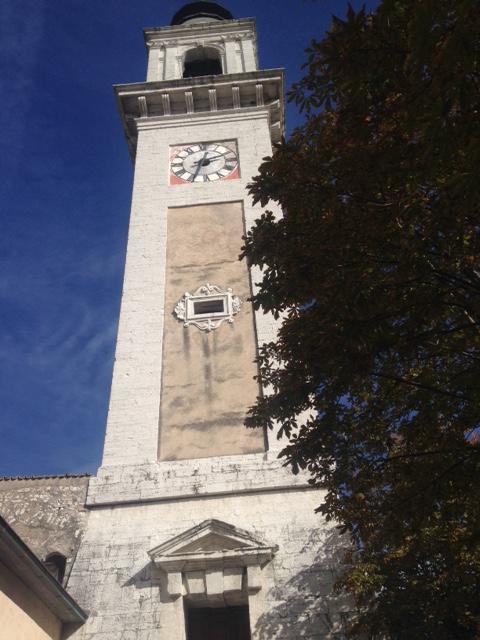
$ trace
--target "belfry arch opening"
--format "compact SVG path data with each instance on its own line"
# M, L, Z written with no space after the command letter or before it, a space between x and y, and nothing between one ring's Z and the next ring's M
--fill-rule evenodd
M184 62L183 77L185 78L212 75L219 75L223 73L222 64L220 53L216 48L200 46L188 51L185 56Z

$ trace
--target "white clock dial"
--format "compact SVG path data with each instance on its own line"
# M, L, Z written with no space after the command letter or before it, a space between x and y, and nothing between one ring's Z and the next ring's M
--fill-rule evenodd
M231 148L224 144L216 143L200 143L184 147L175 155L171 161L171 171L178 178L186 182L212 182L224 179L230 175L238 166L238 158L236 152Z

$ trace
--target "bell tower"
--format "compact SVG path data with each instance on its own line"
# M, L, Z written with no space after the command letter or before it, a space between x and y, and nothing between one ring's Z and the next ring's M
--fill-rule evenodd
M246 412L262 392L255 362L258 346L275 337L275 319L254 310L249 300L260 274L238 259L243 236L262 211L248 196L247 185L284 130L284 78L282 69L259 70L254 19L236 19L224 8L213 2L194 2L179 9L169 26L144 30L148 59L146 82L114 86L119 112L135 170L124 282L103 460L96 476L90 480L87 502L90 520L68 585L73 594L91 616L78 636L87 639L183 640L222 639L251 640L277 636L265 630L293 600L288 586L295 575L310 567L319 550L318 541L329 529L314 512L322 497L300 476L293 476L277 458L279 445L274 435L244 428ZM325 574L331 582L331 568Z

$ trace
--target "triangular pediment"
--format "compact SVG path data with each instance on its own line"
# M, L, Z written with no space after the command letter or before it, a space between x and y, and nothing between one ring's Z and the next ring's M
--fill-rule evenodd
M249 546L248 544L242 541L214 533L209 533L184 546L174 554L183 553L225 551Z
M219 553L250 548L260 549L269 547L246 531L224 522L214 519L210 519L180 534L149 551L149 555L154 560L160 557L164 558L168 557L173 558L188 555Z

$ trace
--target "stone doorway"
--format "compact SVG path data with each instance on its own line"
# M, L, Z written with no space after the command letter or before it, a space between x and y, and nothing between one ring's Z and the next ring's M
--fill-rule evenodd
M149 554L155 567L162 571L159 577L164 605L164 628L169 630L168 640L260 640L255 629L259 618L265 611L265 594L273 585L270 563L278 548L255 538L250 533L225 522L214 519L209 519L150 550Z
M251 640L248 605L243 606L231 606L214 608L210 607L201 608L187 607L186 611L187 633L187 640Z

